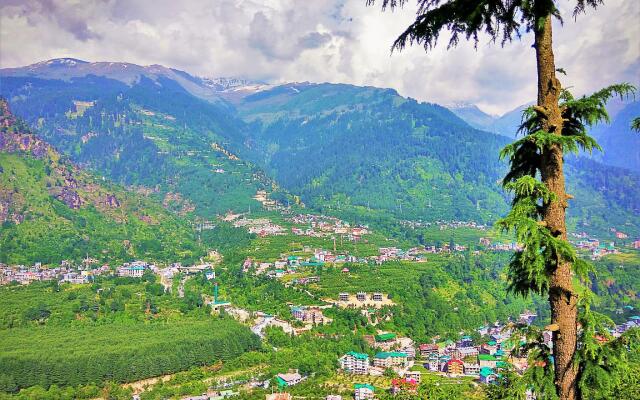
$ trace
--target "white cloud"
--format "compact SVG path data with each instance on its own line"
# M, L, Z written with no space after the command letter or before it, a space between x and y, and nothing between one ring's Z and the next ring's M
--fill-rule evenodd
M0 67L25 65L46 59L66 56L95 61L126 61L145 65L157 63L207 76L237 76L270 80L275 82L292 81L340 82L396 88L401 94L422 100L443 103L461 100L475 102L489 112L503 112L535 98L535 69L531 35L504 46L482 42L476 50L471 43L461 43L459 47L448 51L444 42L427 55L422 48L415 47L390 55L390 47L394 39L413 19L414 7L382 13L378 7L365 7L364 0L299 1L281 0L194 0L190 1L156 0L129 1L125 0L0 0ZM555 46L558 64L570 73L562 79L579 93L587 92L616 81L640 82L640 26L636 24L640 11L638 0L608 0L605 6L580 16L576 23L570 15L570 2L559 2L566 16L564 26L555 25Z

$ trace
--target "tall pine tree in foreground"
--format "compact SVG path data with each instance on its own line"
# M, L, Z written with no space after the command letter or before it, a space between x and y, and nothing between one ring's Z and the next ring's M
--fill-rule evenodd
M554 393L549 393L548 386L535 385L528 387L537 391L538 398L558 398L570 400L581 398L581 380L594 380L612 368L614 360L607 352L623 346L620 341L611 342L605 349L591 340L599 333L606 334L601 318L590 311L587 281L588 265L578 257L567 240L566 209L572 196L566 193L563 165L565 152L591 151L599 148L595 140L587 135L586 127L609 119L604 105L613 96L627 96L635 91L629 84L611 86L589 96L576 99L561 85L556 73L565 71L556 68L552 38L552 18L562 20L556 0L418 0L418 12L415 20L394 42L392 49L401 50L407 45L420 44L429 52L435 46L442 31L450 31L449 47L455 47L461 38L477 43L483 34L503 45L525 33L533 33L537 72L537 104L526 111L520 131L525 136L503 149L502 156L509 159L511 168L504 181L504 186L515 194L511 211L499 224L503 229L514 231L524 250L515 254L509 266L509 281L511 290L524 295L535 293L547 295L550 303L553 351L535 365L542 370L532 369L539 381L550 379ZM601 4L604 0L575 0L574 17ZM404 6L408 0L382 0L382 10ZM545 351L531 352L539 357L545 356ZM376 0L367 0L369 6Z

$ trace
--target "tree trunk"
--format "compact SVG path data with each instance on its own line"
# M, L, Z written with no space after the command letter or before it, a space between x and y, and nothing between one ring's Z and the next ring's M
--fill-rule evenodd
M551 322L555 329L553 333L553 351L555 367L555 384L557 392L561 400L575 400L579 398L577 383L577 367L574 362L577 343L577 297L573 288L571 264L556 257L552 270L549 293L549 300L551 311ZM538 104L547 115L543 126L546 131L561 135L563 120L558 103L561 89L560 83L557 78L552 45L552 33L551 16L547 16L542 27L536 30L535 37L538 79ZM563 151L558 145L544 150L542 155L541 178L551 192L555 194L557 199L544 205L543 220L554 236L566 240L567 236L565 216L567 205L567 198L563 168Z

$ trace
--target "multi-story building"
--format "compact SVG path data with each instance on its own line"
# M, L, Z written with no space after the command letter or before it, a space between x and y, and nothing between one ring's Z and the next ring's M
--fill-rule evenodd
M407 353L398 352L380 352L375 355L373 362L374 366L379 367L386 368L398 366L405 367L408 363Z
M374 399L375 391L374 387L369 384L355 384L354 390L354 400L369 400Z
M446 362L446 371L448 374L461 375L464 373L464 363L460 360L456 359L452 359Z
M352 351L342 356L339 360L341 368L346 372L354 374L368 374L370 365L369 357L367 354L355 352Z

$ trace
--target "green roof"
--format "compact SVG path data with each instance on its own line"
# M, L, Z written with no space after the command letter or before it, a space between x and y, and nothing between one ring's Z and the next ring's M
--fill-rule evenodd
M364 360L369 358L369 356L367 354L355 352L356 351L351 351L346 354L349 355L350 355L357 359L361 359Z
M375 358L381 358L383 359L393 357L407 357L407 354L402 352L380 352L375 355Z
M496 364L496 367L501 368L507 368L509 364L506 362L502 361L498 361Z
M288 386L287 382L285 380L278 376L276 376L276 381L277 379L278 384L280 387L284 387Z
M487 354L479 354L478 357L479 360L484 361L496 361L497 359L493 355Z
M355 389L359 389L366 388L372 390L370 391L374 391L375 390L373 386L369 384L356 384L354 385Z
M485 377L486 377L492 374L495 374L494 370L492 368L488 367L482 367L480 370L480 376Z
M497 344L496 341L492 341L494 340L490 341L487 343L489 346L495 346Z
M396 338L396 334L394 333L383 333L385 334L380 334L375 336L375 340L379 342L381 341L385 341L394 339Z

